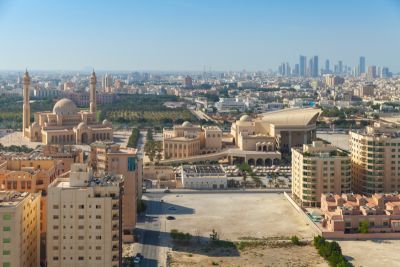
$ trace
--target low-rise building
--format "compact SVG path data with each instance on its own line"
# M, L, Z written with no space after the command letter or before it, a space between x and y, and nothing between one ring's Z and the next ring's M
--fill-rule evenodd
M346 194L341 195L337 194L322 194L321 199L321 210L324 214L324 218L322 222L322 226L329 231L333 232L348 233L358 233L360 230L360 223L365 222L368 233L389 233L400 232L400 195L396 194L374 194L370 197L362 195Z
M58 178L51 183L48 188L48 197L47 218L48 222L46 239L47 251L47 267L86 266L113 267L121 266L122 262L122 208L123 176L119 175L106 174L98 176L93 175L92 170L88 169L86 164L73 164L68 178Z
M4 267L24 267L29 266L36 267L40 267L40 194L30 193L25 192L23 193L12 191L0 191L0 254L0 264Z
M351 192L351 174L350 159L348 155L332 145L325 144L321 141L315 141L310 145L305 144L302 149L292 149L292 193L294 198L300 202L302 206L320 206L321 194L332 193L338 194Z
M189 122L185 122L181 125L176 125L171 129L163 129L163 147L164 159L182 158L204 154L212 153L220 151L222 147L222 132L220 128L216 126L206 126L194 125Z
M222 166L218 165L184 165L181 172L182 182L184 188L193 189L227 189L227 176Z

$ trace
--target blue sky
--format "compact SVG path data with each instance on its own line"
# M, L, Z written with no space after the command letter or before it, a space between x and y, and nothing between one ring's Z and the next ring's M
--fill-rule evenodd
M299 53L308 56L319 55L321 66L326 58L331 59L331 65L342 59L345 64L355 65L360 55L366 56L367 64L391 67L393 71L400 71L400 0L341 0L329 1L307 0L300 1L278 0L144 0L118 1L40 0L34 1L0 0L0 70L29 68L35 70L80 70L90 67L100 70L184 70L193 71L206 69L217 70L262 70L275 69L283 61L297 64Z

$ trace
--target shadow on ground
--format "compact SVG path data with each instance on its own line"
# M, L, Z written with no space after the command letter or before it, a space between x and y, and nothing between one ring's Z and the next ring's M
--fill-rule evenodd
M182 252L197 254L213 257L213 256L218 257L224 256L227 257L232 257L239 256L240 254L234 243L230 241L221 240L213 241L209 238L201 236L192 236L191 240L186 242L178 241L172 241L170 237L170 233L158 231L148 230L137 228L134 233L138 236L144 236L147 238L140 238L139 244L147 245L168 247L175 251Z
M177 215L190 214L194 214L194 209L166 202L161 202L153 200L144 200L146 206L148 207L152 205L156 205L161 204L161 209L147 209L149 210L145 213L150 216L153 215L173 215L173 214Z

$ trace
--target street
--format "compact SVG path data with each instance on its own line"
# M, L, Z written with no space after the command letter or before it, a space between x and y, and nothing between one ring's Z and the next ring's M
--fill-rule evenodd
M144 215L138 216L138 221L136 230L139 240L139 252L143 254L144 259L138 266L150 267L161 266L165 266L166 258L166 248L167 236L165 232L165 220L163 208L163 203L160 202L163 194L146 194L143 198L146 202L147 207Z

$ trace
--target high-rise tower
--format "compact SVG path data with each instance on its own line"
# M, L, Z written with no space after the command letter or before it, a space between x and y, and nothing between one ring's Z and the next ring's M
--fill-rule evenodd
M26 71L23 78L23 125L22 127L23 137L27 136L26 135L25 131L27 127L28 128L29 128L30 122L30 110L29 95L30 79L28 71L26 69Z
M96 113L96 86L97 80L96 75L94 71L94 69L90 78L90 87L89 91L90 95L90 112L92 113Z

